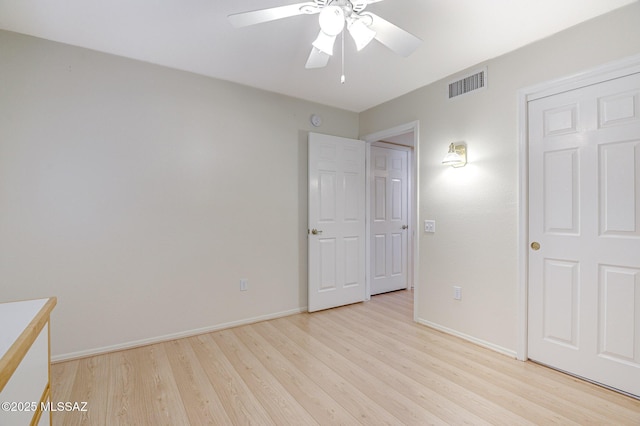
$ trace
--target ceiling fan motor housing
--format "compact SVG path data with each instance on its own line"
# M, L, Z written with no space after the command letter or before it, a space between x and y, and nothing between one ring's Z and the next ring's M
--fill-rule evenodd
M365 0L356 0L352 1L348 0L315 0L316 5L320 8L331 6L337 6L343 9L347 18L353 13L357 14L364 10L369 3L372 2Z

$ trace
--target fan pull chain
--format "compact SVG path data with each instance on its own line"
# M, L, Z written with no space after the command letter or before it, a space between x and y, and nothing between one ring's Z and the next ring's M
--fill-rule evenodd
M341 84L344 84L345 82L345 73L344 68L345 70L344 61L344 37L345 39L344 32L345 32L344 29L341 33L341 49L342 63L342 67Z

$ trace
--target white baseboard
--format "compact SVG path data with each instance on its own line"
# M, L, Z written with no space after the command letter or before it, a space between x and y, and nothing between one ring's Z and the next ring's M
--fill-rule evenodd
M463 339L471 342L478 345L492 350L502 354L514 358L518 357L516 351L505 348L494 344L457 331L429 321L419 318L417 320L418 323L443 332Z
M300 313L307 312L307 306L299 308L256 317L249 318L210 326L151 338L127 342L120 344L96 348L75 352L57 355L51 357L51 363L66 361L128 349L139 347L162 342L178 339L225 329L283 317Z

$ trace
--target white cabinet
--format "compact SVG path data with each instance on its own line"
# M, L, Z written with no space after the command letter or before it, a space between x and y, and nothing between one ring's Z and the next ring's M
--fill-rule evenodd
M0 303L0 374L0 425L6 426L35 424L42 425L51 424L51 412L41 410L50 400L50 367L49 324L50 314L56 303L56 298L49 298L16 302Z

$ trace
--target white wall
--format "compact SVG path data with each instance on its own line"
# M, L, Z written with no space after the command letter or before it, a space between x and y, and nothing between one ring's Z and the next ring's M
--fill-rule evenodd
M418 317L422 321L478 340L505 352L515 354L517 343L518 300L517 237L518 215L518 162L517 91L521 88L574 74L603 63L640 53L640 3L629 6L478 66L488 66L488 86L486 90L450 101L447 97L447 85L456 75L435 83L360 114L360 134L365 135L415 120L420 120L419 165L419 220L436 219L436 234L419 233ZM448 144L456 141L467 141L469 165L460 169L445 167L440 163L447 151ZM453 285L462 286L462 301L453 300Z
M489 62L489 89L451 102L446 99L446 79L360 114L356 114L208 78L60 44L0 31L0 301L57 295L59 299L52 323L53 356L57 359L232 322L296 311L306 305L306 140L309 114L316 112L324 117L320 132L348 137L369 134L415 120L420 120L420 219L437 219L437 234L420 236L418 313L421 320L465 334L509 351L515 351L517 335L517 89L640 52L640 4L635 4ZM456 171L439 164L450 141L467 141L470 165ZM452 300L452 285L463 286L463 301ZM248 278L250 291L239 293L238 279Z
M324 124L318 131L348 137L358 136L357 114L183 72L7 32L0 32L0 301L57 296L59 301L52 317L52 355L57 359L247 319L296 311L306 306L307 136L311 112L320 113ZM249 279L249 291L239 292L239 278Z

